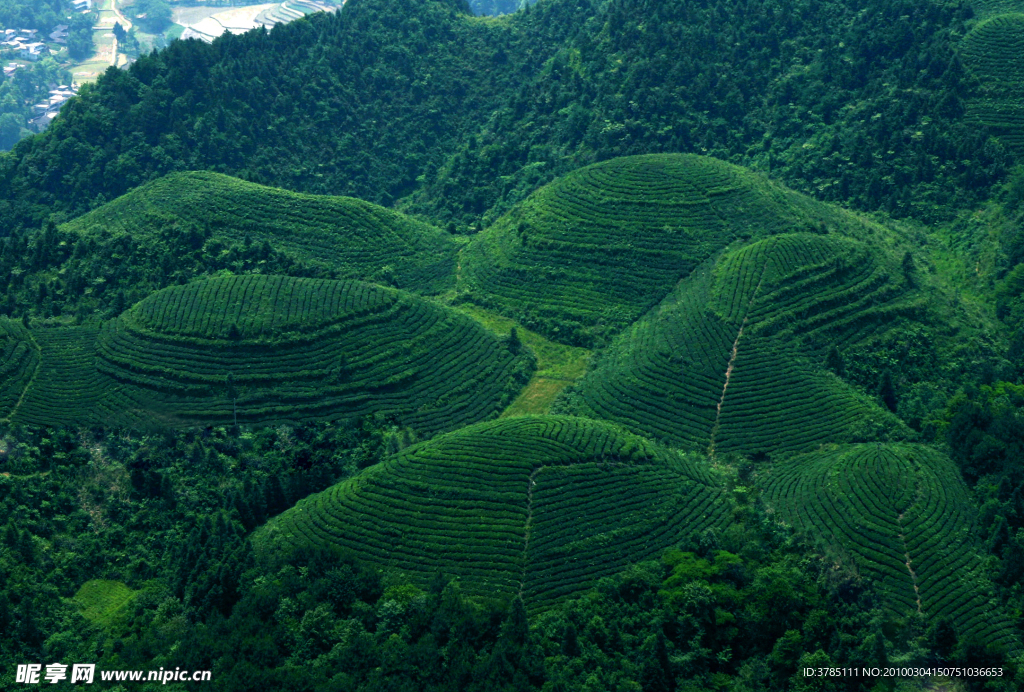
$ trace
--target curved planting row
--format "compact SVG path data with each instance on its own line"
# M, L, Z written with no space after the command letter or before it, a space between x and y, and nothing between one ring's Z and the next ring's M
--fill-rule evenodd
M0 417L6 417L15 412L38 367L39 353L30 336L28 330L19 323L0 317Z
M770 339L744 336L736 356L714 435L715 450L724 453L730 452L749 453L761 451L788 452L812 448L827 440L842 439L863 419L880 412L874 405L855 397L831 374L823 373L793 348L787 348Z
M727 502L705 468L608 424L576 418L548 416L511 418L474 425L415 446L352 479L302 501L263 528L259 543L271 550L275 540L338 546L369 562L396 567L425 582L438 572L459 577L466 592L504 599L522 593L534 611L586 589L599 577L621 570L626 564L652 556L692 534L726 522Z
M309 195L271 188L210 172L175 173L145 185L67 224L64 229L84 234L104 232L125 233L140 241L159 240L158 230L169 223L196 226L211 233L212 237L240 241L269 242L275 249L329 265L343 278L386 281L404 289L434 293L447 289L454 283L456 245L449 235L440 230L383 207L352 198Z
M43 425L92 424L133 427L145 427L153 424L146 412L144 405L124 395L125 387L103 376L95 367L97 329L84 327L33 330L33 336L40 348L40 359L38 371L13 419L18 423Z
M468 317L405 293L357 282L249 275L206 280L157 292L99 329L73 328L34 330L40 353L38 371L13 417L18 422L45 424L91 423L140 427L333 419L382 412L428 435L498 415L528 379L533 365L527 354L517 354ZM12 341L11 351L27 358L25 368L8 367L13 374L2 382L6 402L26 379L32 354Z
M704 309L709 299L710 271L699 268L672 296L623 334L603 356L596 369L581 381L577 403L579 412L592 417L614 420L632 429L668 443L704 448L708 445L717 417L716 407L719 401L737 327Z
M773 236L724 254L712 265L697 270L660 305L622 335L565 403L583 415L616 420L632 429L667 442L725 452L788 452L809 449L825 441L848 441L865 417L888 419L889 415L817 365L822 359L815 343L855 344L893 326L892 317L917 310L905 280L889 259L848 238L801 233Z
M399 294L362 282L294 278L280 276L242 275L223 279L213 279L165 289L144 300L121 317L120 322L126 329L149 332L170 337L197 337L203 339L237 339L269 341L312 340L323 330L335 328L344 321L383 311L399 301Z
M663 298L681 278L732 241L822 225L825 219L844 226L850 223L828 207L781 188L744 169L706 157L667 154L620 158L585 167L543 188L474 239L464 252L461 287L473 301L508 314L558 340L594 344L630 323Z
M967 66L980 77L991 82L999 82L1011 86L1020 86L1024 76L1024 13L1009 13L995 16L980 23L965 37L959 48L960 55Z
M1005 614L989 602L991 596L973 536L975 517L964 485L950 459L924 446L871 444L840 447L796 457L775 466L765 482L766 499L782 517L804 534L839 549L865 575L875 580L884 594L889 607L902 614L918 610L930 619L950 617L962 635L973 635L987 643L1000 643L1015 649L1012 624Z
M996 15L980 23L965 37L958 49L964 63L980 83L980 92L969 101L966 118L987 128L1009 147L1019 153L1024 150L1024 107L1020 104L1024 94L1024 13L1020 13L1024 6L1017 6L1014 13Z
M517 356L471 319L413 296L359 282L249 275L206 280L157 292L102 328L97 347L97 367L103 374L125 385L132 398L146 402L156 416L183 422L261 422L360 415L376 411L390 413L419 430L434 432L485 419L500 411L530 374L525 356Z

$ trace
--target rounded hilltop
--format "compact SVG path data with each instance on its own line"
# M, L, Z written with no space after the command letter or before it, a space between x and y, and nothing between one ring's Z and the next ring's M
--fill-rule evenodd
M753 455L806 451L825 442L853 441L863 434L901 436L905 431L895 416L824 368L823 343L847 349L866 342L900 325L928 321L922 296L899 271L892 257L858 241L840 236L798 233L772 236L723 253L691 274L655 309L620 335L599 363L566 398L562 406L584 415L614 420L639 433L708 452L735 452Z
M395 567L426 583L438 572L457 577L465 593L500 600L521 594L533 611L585 590L600 577L617 572L630 563L658 555L665 549L711 527L721 527L727 520L729 506L723 491L701 463L662 448L607 423L561 416L526 416L476 424L407 448L384 462L305 500L270 522L256 538L261 550L275 550L276 542L338 548L372 564Z
M99 329L38 330L42 372L47 372L73 361L64 378L38 377L28 389L22 413L36 423L59 424L74 422L178 426L241 423L255 424L350 417L382 412L423 433L431 434L497 416L528 379L534 365L528 354L515 352L467 316L407 293L362 282L255 275L242 275L202 280L157 291Z
M659 302L674 286L703 262L736 240L748 240L778 233L833 228L856 234L862 222L839 210L789 190L749 170L707 157L685 154L659 154L617 158L592 165L569 174L540 189L472 240L464 252L459 287L469 300L505 314L557 340L578 345L599 345Z
M267 243L276 250L329 267L337 277L386 283L407 290L432 294L449 289L454 283L457 244L446 232L390 209L351 197L306 194L265 186L209 171L175 172L147 183L64 225L62 229L87 237L103 234L127 234L136 242L159 245L167 232L185 232L198 238L238 242Z
M967 489L950 458L923 445L871 444L836 446L796 457L775 466L763 481L766 501L779 516L812 541L828 546L842 561L876 583L885 607L902 617L918 612L930 623L949 617L957 630L987 644L999 644L1012 650L1019 648L1010 620L990 605L985 568L974 533L978 519Z

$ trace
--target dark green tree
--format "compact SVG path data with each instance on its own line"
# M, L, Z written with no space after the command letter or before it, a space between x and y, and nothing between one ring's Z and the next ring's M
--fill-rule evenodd
M845 377L846 371L845 362L837 347L833 344L827 351L825 363L825 367L840 377Z
M882 371L879 380L877 393L884 404L890 411L896 412L898 403L898 400L891 371L887 368Z

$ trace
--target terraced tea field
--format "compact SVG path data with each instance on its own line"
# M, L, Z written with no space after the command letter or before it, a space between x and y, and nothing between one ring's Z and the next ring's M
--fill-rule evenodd
M39 346L32 338L28 330L19 323L0 317L0 419L7 419L19 409L25 392L29 387L35 376L39 365Z
M652 308L697 266L734 241L826 226L854 236L862 232L863 221L786 189L744 169L707 157L665 154L619 158L583 168L540 189L472 241L462 254L459 287L472 301L506 315L555 340L582 346L598 345Z
M465 593L502 600L521 593L532 611L583 591L598 578L621 570L625 565L654 556L692 534L727 522L728 507L721 489L700 463L654 445L607 423L557 416L505 418L471 426L414 446L351 479L304 500L269 523L256 538L264 550L272 550L275 541L335 545L368 562L395 567L425 583L438 572L458 577Z
M967 490L951 460L937 452L918 445L882 445L874 443L839 447L797 457L776 465L764 483L766 501L800 532L835 549L881 589L888 607L901 614L919 611L931 620L948 616L962 635L973 635L987 643L1001 643L1013 649L1020 645L1013 639L1011 622L998 606L988 602L990 596L974 536L975 518Z
M1017 154L1024 152L1024 12L1024 7L1018 7L1014 13L995 15L979 23L962 41L959 51L964 63L981 84L980 91L968 103L967 119L984 126Z
M33 330L33 336L40 348L40 362L37 375L26 392L21 406L12 418L16 423L39 425L59 425L72 423L101 424L139 428L151 427L152 421L146 413L147 403L131 400L126 387L103 376L96 368L96 338L99 330L89 327Z
M73 601L80 609L82 616L89 621L104 627L111 627L120 619L128 619L127 607L139 592L133 590L121 582L102 579L93 579L84 583L74 595Z
M974 0L970 3L978 17L988 17L999 14L1024 12L1024 0Z
M716 452L789 452L811 448L825 441L845 441L865 418L894 421L885 411L821 368L817 344L835 343L842 348L861 342L905 319L913 319L922 309L921 298L910 291L889 257L853 240L835 236L792 234L771 237L728 252L694 272L658 307L620 336L566 403L583 415L617 421L633 430L670 443Z
M439 293L454 284L456 244L447 233L394 211L358 199L303 194L267 187L212 172L174 173L147 184L65 225L63 229L86 235L104 233L131 235L137 241L160 242L160 229L169 224L208 229L212 237L242 242L246 237L255 242L268 241L274 249L308 260L321 262L337 270L339 277L382 282L386 279L399 288L428 293Z
M98 330L94 328L41 329L33 333L40 346L39 373L12 419L18 422L44 424L101 423L131 426L260 423L346 417L381 411L424 433L432 433L494 417L513 399L529 376L531 364L526 355L517 355L471 319L409 294L360 282L245 275L196 282L158 291ZM27 363L4 382L4 392L15 392L29 370Z

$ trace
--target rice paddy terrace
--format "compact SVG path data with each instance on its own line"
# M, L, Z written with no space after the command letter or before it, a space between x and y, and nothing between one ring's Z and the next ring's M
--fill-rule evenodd
M459 287L471 301L504 314L556 340L583 346L598 345L655 306L679 281L714 254L734 241L828 226L854 235L863 222L848 214L781 187L745 169L710 158L691 155L664 154L618 158L583 168L540 189L472 241L462 254Z
M980 90L968 103L967 118L984 126L1017 154L1024 153L1024 2L1014 12L994 15L978 24L962 41L959 51L964 63L980 83Z
M988 602L987 585L974 537L975 517L965 486L952 462L942 454L918 445L882 445L876 443L844 446L800 456L776 465L764 483L766 500L780 515L802 533L833 548L879 587L888 606L902 615L918 611L931 620L948 616L961 633L973 635L987 643L1000 643L1012 650L1020 646L1013 638L1011 622L997 605Z
M348 417L379 411L396 415L403 423L428 434L494 417L513 399L532 369L527 357L515 354L470 318L406 293L359 282L246 275L201 281L156 292L101 328L40 329L31 333L38 345L39 374L27 385L13 421L38 424L103 423L129 426L258 423ZM28 375L34 356L30 348L16 346L24 363L3 390L8 401Z
M449 234L397 212L354 198L302 194L269 187L210 172L174 173L140 187L65 225L64 229L86 235L101 233L127 234L138 240L159 241L159 229L175 223L208 230L212 237L241 241L269 242L274 249L333 267L341 278L382 281L384 274L398 288L427 293L441 292L454 284L456 245Z
M823 345L836 344L840 349L864 341L906 319L914 319L923 309L921 297L911 290L890 257L850 238L802 233L774 236L728 252L694 272L657 308L621 335L577 388L566 404L584 415L617 421L633 430L670 443L715 452L790 452L812 448L824 442L847 440L866 419L899 427L894 418L820 366Z
M588 588L597 578L620 571L627 564L653 556L692 534L727 522L728 506L721 489L702 464L655 445L607 423L557 416L507 418L471 426L414 446L351 479L304 500L269 523L257 540L265 549L278 541L337 546L372 564L395 567L426 583L437 572L458 577L464 592L497 600L522 594L529 609L536 611Z

